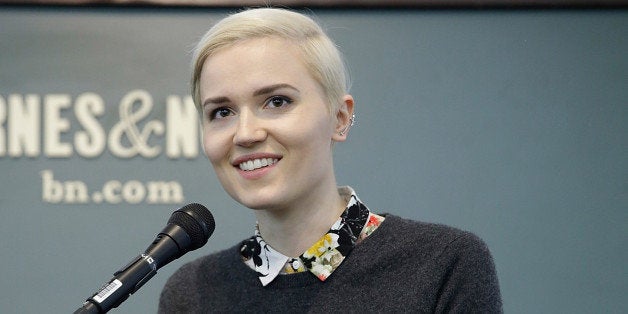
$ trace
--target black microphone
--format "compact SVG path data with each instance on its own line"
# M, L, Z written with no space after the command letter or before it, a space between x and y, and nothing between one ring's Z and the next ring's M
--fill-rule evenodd
M144 252L134 259L126 266L113 274L113 278L109 281L96 293L87 299L81 308L77 309L74 313L105 313L118 306L156 274L158 269L188 252L199 248L206 244L215 228L214 218L208 209L202 205L194 203L183 207L173 213L166 226Z

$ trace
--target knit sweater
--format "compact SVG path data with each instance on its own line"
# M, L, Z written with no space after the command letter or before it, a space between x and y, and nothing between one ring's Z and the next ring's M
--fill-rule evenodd
M159 304L159 313L292 312L322 313L327 312L376 312L467 313L472 312L493 313L502 311L500 292L492 258L486 245L475 235L446 226L406 220L389 214L379 228L370 236L358 245L329 278L324 283L308 272L279 276L266 287L262 286L255 272L243 263L239 251L240 245L198 259L183 266L171 276L162 291Z

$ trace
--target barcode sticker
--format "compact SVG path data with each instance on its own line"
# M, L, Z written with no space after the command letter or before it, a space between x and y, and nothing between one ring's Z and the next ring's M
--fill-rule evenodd
M122 282L117 279L115 279L110 283L103 287L99 293L92 298L95 302L101 303L118 289L122 286Z

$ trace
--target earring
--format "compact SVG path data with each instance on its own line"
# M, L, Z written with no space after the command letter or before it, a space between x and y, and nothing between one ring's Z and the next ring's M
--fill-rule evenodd
M344 128L344 129L339 132L339 135L343 136L347 132L349 128L355 124L355 114L352 114L351 118L350 119L350 124Z

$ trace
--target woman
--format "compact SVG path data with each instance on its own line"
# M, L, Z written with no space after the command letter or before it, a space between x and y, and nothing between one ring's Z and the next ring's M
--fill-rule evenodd
M192 94L202 116L204 149L223 187L232 198L254 211L257 221L255 236L229 249L204 257L185 265L170 278L162 292L159 311L163 313L196 312L354 312L358 311L377 312L501 312L501 301L492 259L485 245L476 236L448 227L410 221L391 215L379 215L369 210L350 187L337 187L333 167L332 150L335 142L344 142L354 119L354 100L347 92L346 71L338 50L317 24L306 16L282 9L252 9L227 17L211 28L198 44L195 52Z

